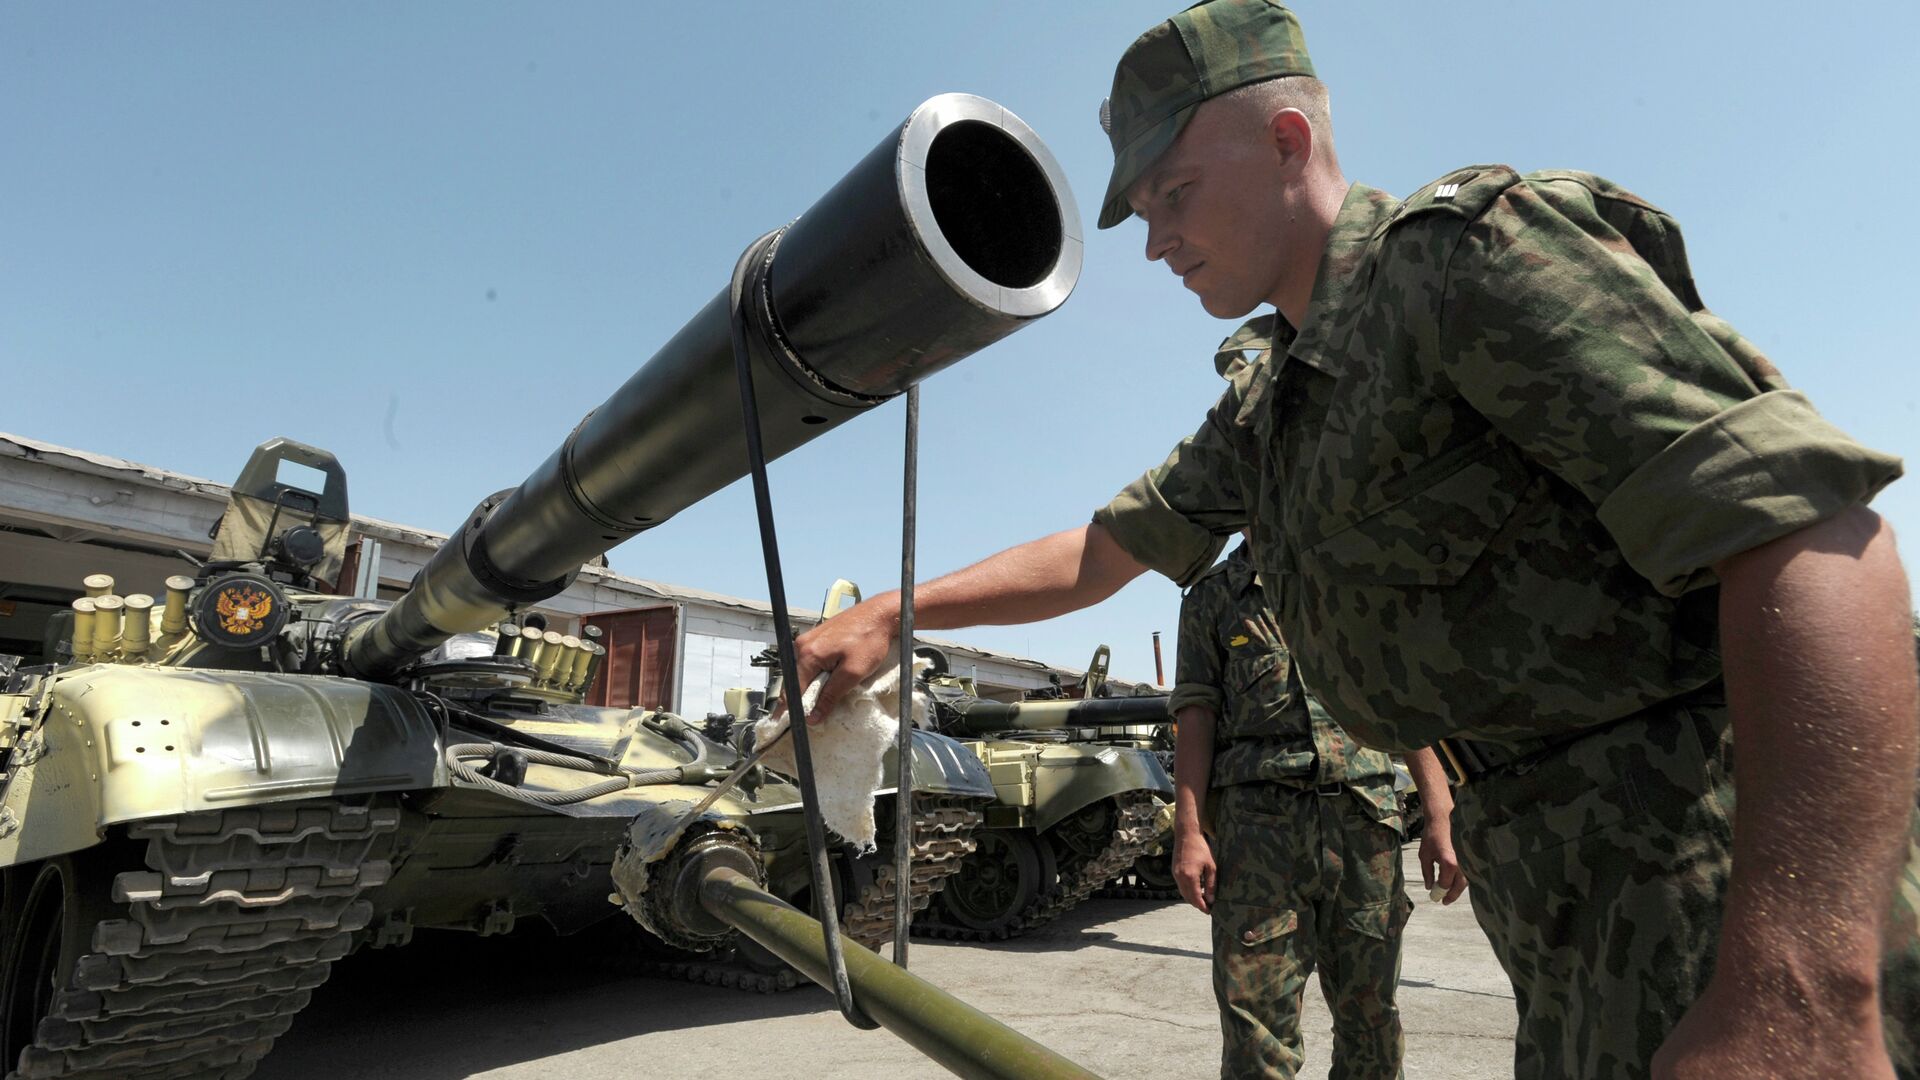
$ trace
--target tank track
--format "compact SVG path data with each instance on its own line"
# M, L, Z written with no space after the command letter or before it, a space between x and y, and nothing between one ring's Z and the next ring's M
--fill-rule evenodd
M915 798L912 847L911 909L916 915L923 912L976 846L972 835L983 819L983 800L956 796L922 796ZM778 993L812 982L789 967L767 972L734 960L645 960L634 968L654 976L762 993ZM843 905L842 934L877 953L892 941L892 921L897 890L891 862L876 868L868 885Z
M915 800L911 865L911 918L927 910L934 895L942 890L977 844L972 834L984 819L978 799L949 796L927 796ZM875 869L871 882L842 907L842 928L847 935L877 953L892 941L897 891L895 869L890 860Z
M1096 899L1114 899L1160 901L1177 901L1181 899L1178 888L1149 884L1142 878L1136 867L1131 866L1091 895Z
M1003 940L1031 931L1072 909L1132 865L1134 861L1152 845L1156 837L1156 805L1151 792L1133 791L1115 797L1118 816L1106 847L1095 856L1082 861L1063 874L1058 887L1039 896L1023 913L1004 927L986 932L941 921L932 910L913 924L914 934L948 940L981 941Z
M198 813L131 826L130 837L147 842L145 871L119 872L112 880L112 901L127 915L95 921L71 974L56 988L49 1011L8 1080L237 1080L250 1074L351 945L353 933L368 925L373 907L361 892L386 882L391 870L386 847L399 821L399 810L328 801Z
M769 973L750 967L739 961L709 961L653 961L640 964L634 969L650 976L721 987L755 993L779 993L811 982L790 967Z

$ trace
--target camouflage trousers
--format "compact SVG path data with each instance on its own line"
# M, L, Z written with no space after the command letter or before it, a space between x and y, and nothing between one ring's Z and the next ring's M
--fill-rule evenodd
M1470 880L1474 911L1513 985L1519 1017L1515 1051L1516 1079L1580 1077L1598 1080L1647 1076L1652 1056L1712 975L1732 848L1733 754L1725 705L1697 694L1686 703L1667 703L1533 759L1498 769L1454 791L1453 843ZM1896 1069L1903 1080L1920 1079L1920 826L1917 813L1910 854L1892 913L1883 968L1883 1016Z
M1214 985L1223 1026L1222 1078L1293 1078L1304 1059L1299 1014L1306 982L1316 969L1334 1020L1331 1078L1383 1080L1400 1076L1404 1042L1394 997L1399 973L1401 932L1412 906L1404 891L1398 830L1371 817L1351 793L1319 797L1313 791L1275 783L1249 783L1219 788L1212 799L1217 877L1212 919Z

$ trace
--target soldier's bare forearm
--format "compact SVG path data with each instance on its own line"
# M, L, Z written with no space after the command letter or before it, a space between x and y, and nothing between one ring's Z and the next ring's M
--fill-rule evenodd
M1088 524L1009 548L972 565L915 587L915 625L935 629L954 629L978 625L1017 624L1039 621L1085 608L1102 601L1145 571L1099 524ZM897 612L898 594L890 594Z
M1205 705L1190 705L1180 709L1176 717L1178 727L1174 762L1176 838L1199 840L1203 832L1203 816L1206 794L1209 788L1214 738L1215 715Z
M963 569L915 587L915 626L927 630L953 629L977 625L1034 622L1084 608L1107 598L1145 570L1100 525L1088 524L1010 548ZM799 674L804 686L821 672L833 672L814 709L824 716L845 692L879 667L898 632L900 599L897 590L877 595L795 639Z
M1429 748L1407 755L1405 760L1418 792L1422 811L1430 822L1443 822L1450 817L1454 802L1446 775L1435 751Z
M1203 912L1211 913L1217 881L1217 866L1203 826L1204 807L1210 784L1216 714L1211 708L1201 703L1180 708L1175 717L1178 729L1175 751L1175 814L1172 876L1184 899Z
M1767 996L1770 990L1834 1019L1878 1023L1875 1003L1883 926L1896 873L1906 857L1920 727L1907 585L1889 528L1876 514L1856 509L1720 563L1722 649L1737 752L1735 845L1718 972Z

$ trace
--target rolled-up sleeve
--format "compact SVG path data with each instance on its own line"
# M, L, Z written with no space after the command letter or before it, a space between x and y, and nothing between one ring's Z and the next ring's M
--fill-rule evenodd
M1630 564L1663 592L1674 596L1711 579L1710 564L1797 530L1869 498L1902 473L1899 459L1864 448L1821 418L1801 394L1760 384L1711 331L1720 321L1678 298L1597 211L1584 187L1563 181L1510 187L1466 229L1449 265L1439 333L1445 372L1463 398L1533 459L1585 495Z
M1694 427L1627 477L1597 509L1600 520L1621 546L1631 565L1663 592L1676 596L1704 578L1703 568L1793 532L1867 500L1902 473L1900 459L1862 447L1821 417L1799 391L1771 391L1734 405Z
M1228 425L1238 406L1231 392L1215 405L1194 435L1181 441L1163 463L1131 482L1093 516L1135 560L1184 586L1192 584L1217 558L1228 535L1246 526L1248 520Z
M1219 645L1213 632L1211 613L1205 599L1211 584L1221 580L1216 577L1195 586L1185 597L1182 604L1177 640L1176 683L1168 702L1169 713L1177 717L1180 709L1194 705L1206 706L1217 718L1222 712L1225 703L1222 691L1223 668Z

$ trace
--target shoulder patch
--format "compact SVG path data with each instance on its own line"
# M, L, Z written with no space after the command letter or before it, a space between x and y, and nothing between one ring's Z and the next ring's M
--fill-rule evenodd
M1500 193L1520 180L1520 175L1509 166L1495 164L1472 166L1454 171L1421 188L1405 199L1376 228L1375 237L1419 214L1438 212L1469 220L1478 216Z

